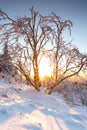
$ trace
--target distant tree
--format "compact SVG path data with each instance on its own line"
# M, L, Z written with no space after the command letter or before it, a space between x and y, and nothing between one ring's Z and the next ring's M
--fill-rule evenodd
M0 56L0 72L5 72L5 71L10 73L10 70L12 70L12 61L8 50L8 46L7 42L6 42L3 47L3 50L1 55Z

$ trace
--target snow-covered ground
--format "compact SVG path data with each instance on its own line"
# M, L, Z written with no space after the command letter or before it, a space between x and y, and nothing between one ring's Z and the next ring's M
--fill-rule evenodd
M77 106L72 107L72 108L67 105L61 94L55 93L49 96L44 93L43 91L39 92L37 92L32 88L26 85L21 84L19 85L13 85L4 80L0 80L0 130L87 130L87 107Z

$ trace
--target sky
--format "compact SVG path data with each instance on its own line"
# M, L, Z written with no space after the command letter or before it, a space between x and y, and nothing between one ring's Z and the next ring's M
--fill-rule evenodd
M72 44L76 45L81 52L86 53L87 51L87 20L87 0L0 0L0 9L1 9L6 12L9 16L14 17L27 15L29 11L29 7L30 8L33 6L35 9L36 10L40 12L40 14L45 15L47 15L51 13L52 12L56 13L57 15L61 17L61 19L66 20L71 20L73 24L72 31L72 32L71 36L70 36L66 34L66 38L70 40L70 39L73 40Z

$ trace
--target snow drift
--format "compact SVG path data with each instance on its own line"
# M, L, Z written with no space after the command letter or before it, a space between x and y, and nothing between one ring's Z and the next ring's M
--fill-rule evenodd
M32 88L26 85L22 84L15 85L13 84L9 84L6 80L2 79L4 80L0 80L0 130L43 130L83 130L87 130L87 114L86 116L87 111L87 107L78 106L70 107L67 105L62 95L57 93L56 92L49 96L44 93L43 90L41 92L37 92Z

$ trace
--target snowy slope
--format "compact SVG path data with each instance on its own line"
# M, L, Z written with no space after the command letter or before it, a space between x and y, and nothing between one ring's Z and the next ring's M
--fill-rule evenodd
M0 80L0 130L87 130L87 107L83 107L79 106L80 107L75 107L71 108L67 105L62 96L57 93L51 94L53 95L47 96L42 90L41 92L37 92L33 89L28 86L22 85L24 84L18 85L13 85L4 80Z

